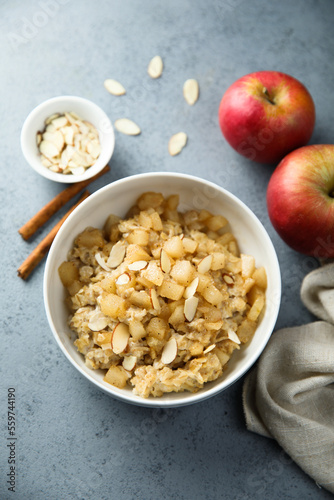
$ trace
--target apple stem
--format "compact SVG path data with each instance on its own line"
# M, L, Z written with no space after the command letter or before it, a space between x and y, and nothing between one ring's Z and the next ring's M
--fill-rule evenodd
M263 90L263 92L268 101L272 104L275 105L275 103L270 96L270 95L266 87L264 87Z

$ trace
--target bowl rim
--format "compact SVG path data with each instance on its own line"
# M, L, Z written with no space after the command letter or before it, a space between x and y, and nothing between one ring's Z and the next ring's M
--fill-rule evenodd
M43 283L43 293L45 310L49 325L55 339L64 355L79 372L99 389L116 399L136 406L162 408L182 407L204 401L224 391L247 373L263 352L274 330L281 304L281 275L279 263L275 248L270 237L262 223L254 213L244 202L224 188L208 180L188 174L169 172L151 172L147 173L135 174L107 184L92 194L75 209L66 220L57 234L50 248L45 267ZM184 397L174 401L165 400L161 397L145 399L125 391L121 394L113 392L112 387L104 387L81 368L72 357L63 344L52 320L51 309L48 298L48 278L54 257L53 252L61 238L64 231L79 210L90 203L104 192L121 184L132 182L142 178L163 177L169 178L184 179L201 183L218 191L226 197L232 200L244 210L251 218L266 240L267 245L271 249L272 267L271 271L276 283L274 308L271 312L270 318L266 329L267 333L262 340L261 345L238 372L232 373L228 384L217 384L204 392L200 391L193 393L184 391Z
M32 109L25 119L21 129L20 140L21 150L26 161L33 170L45 178L57 182L70 184L79 182L90 179L102 170L110 160L113 154L115 147L115 135L114 128L109 118L104 110L96 103L86 98L73 95L64 95L50 98L42 102ZM28 137L30 130L31 122L39 116L43 116L43 120L48 117L48 108L58 103L60 104L72 103L81 105L101 116L101 121L103 120L104 127L103 134L106 140L104 141L106 145L94 165L88 168L82 176L67 175L50 171L47 167L44 167L38 158L34 158L31 152ZM97 126L100 137L100 131Z

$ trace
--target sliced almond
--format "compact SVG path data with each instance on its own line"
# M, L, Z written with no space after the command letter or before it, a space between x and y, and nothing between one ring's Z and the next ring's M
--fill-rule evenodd
M130 135L135 136L140 134L141 130L137 124L131 120L126 118L124 118L116 120L114 124L116 129L120 132L126 135Z
M162 249L160 255L160 262L162 271L166 273L169 273L171 269L171 262L169 257L167 253L164 249Z
M148 70L147 70L150 77L154 79L158 78L162 75L163 69L163 62L161 57L157 55L158 56L153 57L150 62L148 66Z
M37 146L39 146L42 140L42 134L41 132L37 132L36 138L36 142Z
M126 90L125 89L121 83L113 79L106 79L104 82L104 86L107 91L112 94L116 96L120 96L126 94Z
M68 121L66 117L65 116L61 116L52 120L51 123L56 129L60 129L62 127L66 126L68 123Z
M185 146L187 142L187 134L183 132L179 132L171 137L168 144L168 149L169 153L171 156L175 156L179 154Z
M128 269L134 271L138 271L146 268L148 264L148 262L143 260L139 260L141 261L136 261L128 265Z
M48 159L42 155L41 154L42 164L47 167L51 167L52 166L52 162Z
M99 253L98 253L94 255L97 262L103 269L107 271L111 271L110 267L107 264L103 256Z
M121 242L117 242L112 248L109 257L107 261L107 265L111 268L115 268L117 267L123 262L126 250L126 247Z
M71 116L75 121L80 120L81 120L81 117L73 111L72 111L69 113Z
M199 263L197 267L199 273L204 274L210 270L212 262L212 255L208 255L202 259Z
M56 145L52 142L44 140L43 139L39 146L40 151L45 157L50 158L57 156L59 153L59 151Z
M101 152L101 148L99 143L94 141L95 142L88 142L87 147L87 152L95 159L99 156Z
M203 354L206 354L213 350L216 346L217 345L213 344L209 346L203 351Z
M184 309L184 314L187 320L190 322L194 319L196 313L199 300L196 296L192 296L191 297L185 300Z
M161 308L160 303L158 297L158 295L155 289L153 288L151 289L150 290L150 297L153 309L159 312L160 312Z
M190 284L188 287L186 287L183 297L187 299L193 296L196 292L199 283L199 279L197 276Z
M130 335L128 325L127 325L123 323L118 323L115 328L112 335L111 343L111 347L113 351L115 354L120 354L126 349Z
M56 132L45 132L43 135L43 140L49 141L55 144L59 152L63 149L64 143L64 138L62 133L58 130L54 131Z
M77 167L71 168L70 170L73 175L75 175L79 176L84 174L86 170L83 166L79 166Z
M93 331L100 331L107 327L109 321L108 320L101 311L96 311L90 318L88 323L88 327Z
M237 335L233 330L229 330L228 333L228 338L232 341L238 344L242 343L241 342Z
M119 285L124 285L129 283L131 278L130 277L128 273L122 273L116 280L116 284Z
M229 286L233 286L234 284L234 280L232 276L228 274L223 274L223 278L227 285Z
M73 145L73 141L74 135L75 132L73 127L69 126L68 127L64 127L63 131L64 135L65 143L69 145Z
M137 360L136 356L132 355L130 355L125 357L124 358L122 364L123 368L128 371L132 371L134 368L136 364Z
M184 83L183 90L183 94L186 101L189 105L193 105L198 100L199 94L199 86L197 80L193 79L189 79Z
M60 116L60 114L58 113L54 113L56 114L53 114L50 116L45 120L45 124L48 125L56 118Z
M177 353L177 343L175 338L171 337L165 345L162 352L161 357L161 362L166 365L166 364L170 364L171 362L175 360Z

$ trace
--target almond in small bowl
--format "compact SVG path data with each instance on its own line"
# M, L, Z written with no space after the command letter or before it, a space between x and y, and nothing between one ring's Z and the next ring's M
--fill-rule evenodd
M109 161L113 153L115 143L115 139L113 127L105 112L94 103L86 99L74 96L62 96L53 98L37 106L29 115L25 121L21 133L21 148L26 160L33 169L41 175L53 181L65 183L73 183L89 179L101 171Z

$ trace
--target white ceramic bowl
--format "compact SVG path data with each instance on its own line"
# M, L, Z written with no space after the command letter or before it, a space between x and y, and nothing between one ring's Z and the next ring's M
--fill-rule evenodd
M67 219L57 235L50 250L46 264L44 280L44 299L47 316L53 334L62 351L75 368L98 388L115 397L126 402L143 406L158 407L174 407L195 403L206 399L224 390L245 374L261 354L271 335L275 325L280 305L281 289L280 270L274 247L265 229L252 211L233 195L216 185L204 180L188 175L161 172L136 175L128 177L105 186L85 200ZM180 195L180 210L205 208L216 214L222 214L227 217L237 238L242 252L255 256L257 266L265 266L268 277L267 299L265 312L253 338L249 343L234 353L223 376L215 381L208 383L196 393L185 392L176 394L166 394L160 398L143 399L133 394L131 389L118 389L103 381L104 372L100 370L91 370L85 366L83 357L73 345L73 338L67 324L68 312L64 302L65 292L59 278L57 269L66 258L68 250L72 247L75 236L87 226L102 227L107 216L111 213L124 217L127 211L135 202L139 195L146 191L154 191L161 192L165 195L176 193Z
M24 122L21 133L21 146L23 154L26 160L33 169L41 175L53 181L64 183L73 183L82 181L91 178L103 169L109 161L113 153L115 144L115 136L113 127L106 113L98 106L94 103L84 98L73 96L62 96L52 98L42 103L32 110ZM55 113L62 113L66 111L73 111L78 114L81 118L92 123L98 131L101 147L101 153L94 165L86 170L83 175L67 175L53 172L42 164L36 142L36 135L38 131L42 131L45 126L44 120Z

